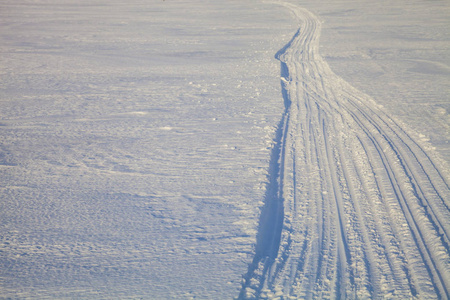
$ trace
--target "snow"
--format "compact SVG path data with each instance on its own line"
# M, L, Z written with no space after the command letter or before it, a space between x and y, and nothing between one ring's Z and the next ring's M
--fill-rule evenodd
M433 143L427 147L435 147L441 157L449 162L449 106L450 58L448 41L450 37L448 32L450 7L447 1L377 1L334 1L325 5L311 5L307 6L324 19L320 52L336 73L357 88L373 97L391 116L395 117L414 134L422 133Z
M449 297L449 193L448 102L450 75L448 33L450 6L446 1L332 1L204 1L198 0L132 1L10 0L0 2L0 283L0 298L126 298L163 299L296 298Z

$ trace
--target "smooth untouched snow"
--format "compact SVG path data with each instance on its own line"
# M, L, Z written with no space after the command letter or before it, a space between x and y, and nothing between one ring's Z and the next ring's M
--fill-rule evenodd
M231 4L215 1L105 1L15 0L0 2L1 41L0 212L0 298L113 298L176 299L194 297L217 299L237 296L241 285L241 279L251 255L257 229L258 209L263 199L268 164L275 127L281 113L278 63L272 56L285 42L294 26L284 8L257 1Z

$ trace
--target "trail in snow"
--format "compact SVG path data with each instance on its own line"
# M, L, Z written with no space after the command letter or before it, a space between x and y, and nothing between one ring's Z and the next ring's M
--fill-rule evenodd
M266 203L261 215L255 257L248 270L239 299L262 299L276 297L291 298L391 298L406 299L417 297L426 299L439 298L450 298L450 193L447 180L420 145L390 117L381 111L371 99L334 74L319 54L320 20L308 11L288 3L281 3L294 13L301 26L290 42L276 55L281 64L281 81L286 110L281 120L270 167L270 182L266 196Z

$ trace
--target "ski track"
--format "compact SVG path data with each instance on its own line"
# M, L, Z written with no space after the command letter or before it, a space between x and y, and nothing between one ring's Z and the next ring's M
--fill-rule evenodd
M400 299L420 298L427 299L448 299L450 286L450 194L447 180L421 146L391 118L381 110L371 98L357 90L335 74L319 54L318 45L321 24L318 18L307 10L288 3L279 3L292 11L301 27L288 44L276 54L276 58L280 61L282 93L285 103L285 110L277 134L277 143L272 154L266 202L261 214L255 257L245 276L239 299L264 299L268 298L291 299L303 298L308 299L326 298L347 299L387 298Z

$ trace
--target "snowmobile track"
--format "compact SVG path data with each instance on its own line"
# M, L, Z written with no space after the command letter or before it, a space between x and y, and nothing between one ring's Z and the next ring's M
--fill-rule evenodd
M267 299L277 297L282 299L349 298L450 298L450 193L448 181L423 147L394 120L381 110L371 98L357 90L334 73L320 55L318 50L321 22L314 14L290 3L276 2L292 11L301 26L289 42L275 55L281 66L281 84L285 110L277 134L277 144L272 153L268 187L264 207L261 215L255 256L245 276L239 299Z

